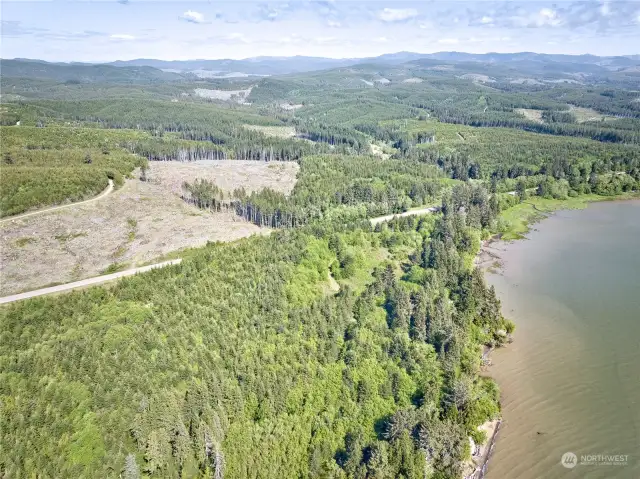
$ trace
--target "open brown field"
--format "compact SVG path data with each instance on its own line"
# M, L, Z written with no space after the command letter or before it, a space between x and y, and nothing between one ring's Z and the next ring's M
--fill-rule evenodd
M570 112L574 114L578 123L589 121L604 121L608 120L615 119L615 117L597 112L596 110L590 108L586 108L570 105Z
M287 194L291 192L295 183L299 165L294 162L266 162L235 160L201 160L192 162L152 162L149 177L151 182L161 184L177 195L181 193L183 181L192 182L198 178L211 180L222 189L230 192L239 187L244 187L247 192L268 188Z
M615 117L600 113L590 108L586 108L569 105L569 112L575 115L577 123L580 123L588 121L603 121L615 119ZM514 110L529 120L539 123L544 123L542 116L543 110L519 108Z
M515 111L523 116L529 120L539 123L543 123L542 116L542 110L530 109L520 108L516 108Z
M250 125L242 125L247 129L260 132L268 136L276 137L285 139L294 137L296 135L296 131L294 127L288 126L272 126Z
M170 162L155 162L151 164L150 181L128 180L124 186L98 201L5 222L0 225L0 257L2 272L0 296L95 276L104 272L144 264L175 250L202 245L209 241L230 241L255 234L265 234L270 231L241 220L232 213L213 213L202 211L182 201L178 195L182 181L205 177L215 180L220 187L229 190L243 186L248 190L257 190L267 186L288 193L293 187L297 165L289 164L227 161L217 165Z
M226 90L212 89L198 88L193 91L197 96L213 100L226 101L234 101L241 104L248 104L245 99L249 97L253 86L243 90Z

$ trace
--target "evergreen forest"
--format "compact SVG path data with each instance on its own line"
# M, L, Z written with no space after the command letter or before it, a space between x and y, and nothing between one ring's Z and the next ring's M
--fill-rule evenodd
M472 452L469 437L477 444L488 440L477 427L500 416L500 390L483 372L483 350L506 345L515 329L475 261L482 242L510 230L507 215L528 201L613 198L637 194L640 184L640 76L632 71L600 70L583 83L561 81L581 64L557 62L543 74L527 63L515 73L507 59L496 64L455 58L372 64L254 78L203 78L146 67L50 64L45 68L24 60L2 60L0 215L4 217L95 197L112 181L116 189L128 182L142 181L158 162L285 161L299 164L296 182L290 195L272 189L224 191L217 182L202 178L183 182L179 196L204 211L228 212L271 233L177 252L183 262L100 286L0 306L0 476L4 478L350 478L461 479ZM370 219L428 207L432 212L374 222ZM245 102L226 99L220 92L250 90ZM537 78L533 84L513 82L514 77ZM493 77L490 85L476 79L479 74ZM203 98L196 91L218 92Z

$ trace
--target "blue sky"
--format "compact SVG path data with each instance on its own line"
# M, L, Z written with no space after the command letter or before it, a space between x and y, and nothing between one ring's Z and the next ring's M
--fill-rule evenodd
M390 0L360 1L326 0L293 0L280 2L230 1L150 1L146 0L62 1L19 1L3 0L1 4L2 40L0 51L2 58L37 58L52 61L109 61L119 59L150 58L182 60L200 58L243 58L266 55L280 56L301 55L337 57L360 57L400 51L431 52L441 51L496 52L531 51L553 53L612 55L640 53L640 1L544 1L433 1L411 2Z

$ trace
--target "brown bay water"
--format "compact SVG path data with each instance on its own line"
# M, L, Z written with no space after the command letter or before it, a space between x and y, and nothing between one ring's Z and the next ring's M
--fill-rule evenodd
M640 479L640 201L592 203L586 210L560 211L536 225L523 241L493 244L503 264L499 272L487 274L487 280L496 287L505 315L515 321L517 327L513 344L493 352L490 374L499 383L502 393L503 423L487 473L487 479L553 479L558 478L619 479ZM585 458L596 464L581 464L582 456L599 455L628 455L626 464L607 464L612 458ZM571 469L561 465L561 458L567 451L577 455L577 465Z

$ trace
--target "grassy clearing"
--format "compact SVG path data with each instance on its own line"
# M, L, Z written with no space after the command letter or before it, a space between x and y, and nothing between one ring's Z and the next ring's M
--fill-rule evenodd
M530 109L520 108L513 110L522 115L529 120L539 123L544 123L542 116L542 110Z
M372 282L374 279L372 274L375 268L389 258L389 253L387 249L383 247L369 246L362 247L363 261L356 270L353 276L349 278L339 280L339 285L351 288L358 293L362 292L368 284Z
M529 230L529 226L545 217L543 213L536 211L532 205L528 203L521 203L501 213L499 228L502 239L509 240L522 239Z
M290 126L271 126L249 125L243 125L244 128L250 130L259 132L265 134L263 135L274 137L286 139L294 137L296 133L295 128Z
M595 109L579 107L571 105L570 108L570 112L575 115L577 123L580 123L590 121L602 121L611 120L615 119L615 117L597 112Z

